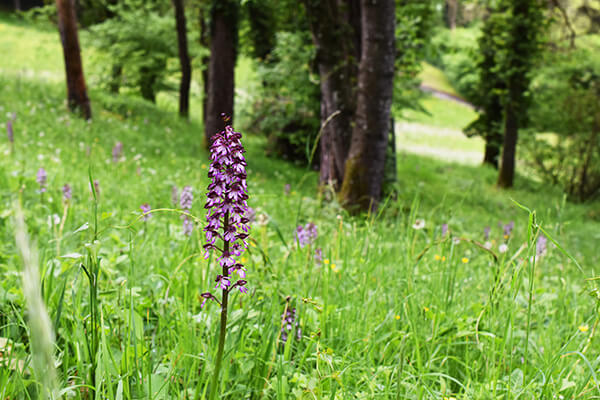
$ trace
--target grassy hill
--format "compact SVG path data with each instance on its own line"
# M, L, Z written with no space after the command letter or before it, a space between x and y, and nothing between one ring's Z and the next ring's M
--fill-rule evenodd
M600 257L596 249L600 234L598 204L572 205L554 189L518 176L515 190L501 191L494 187L495 171L405 152L398 154L398 195L387 198L378 214L359 218L349 216L334 202L325 202L317 193L317 173L263 156L264 138L246 135L250 205L258 214L251 230L252 245L245 257L249 295L234 295L221 398L310 399L475 399L592 398L598 395L597 297L593 280ZM22 262L15 247L15 202L23 207L28 230L39 253L44 300L56 333L55 355L60 384L69 398L88 398L90 363L86 340L91 336L89 286L84 267L89 267L88 252L100 257L98 278L100 315L96 381L102 398L203 398L210 380L217 342L218 306L213 303L201 310L199 294L214 287L215 259L203 259L204 198L208 160L198 117L187 123L177 118L167 95L158 107L132 96L114 96L96 89L86 36L81 36L94 116L89 123L66 112L58 33L0 16L0 51L8 56L0 67L0 124L14 115L14 152L3 134L0 144L0 328L0 398L38 398L32 363L28 319L21 279ZM455 105L428 98L424 104L431 116L412 115L412 122L436 129L411 135L421 147L476 152L478 147L467 139L455 149L456 133L472 113ZM194 188L193 214L199 219L190 238L182 233L180 214L168 211L155 212L147 222L140 219L140 205L147 203L154 209L179 207L171 201L172 186ZM583 270L549 241L545 254L535 259L537 230L534 221L573 256ZM319 237L310 245L301 248L294 237L297 225L316 223ZM293 307L300 330L288 329L280 316ZM47 192L40 194L36 174L41 166L48 172ZM96 213L89 187L90 174L100 187ZM74 195L68 204L62 201L61 187L68 182ZM112 149L118 141L123 144L123 156L113 162ZM515 200L535 211L535 217L517 206ZM243 71L250 86L252 74L248 66ZM315 249L322 249L322 261L315 258ZM515 223L511 233L503 229L511 221ZM290 335L282 341L282 329Z

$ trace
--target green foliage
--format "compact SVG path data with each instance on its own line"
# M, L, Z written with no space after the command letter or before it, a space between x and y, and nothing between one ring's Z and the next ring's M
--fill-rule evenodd
M396 0L396 61L395 66L397 74L394 83L394 91L393 110L396 115L407 109L419 109L418 99L421 97L418 75L422 68L421 63L428 49L428 44L435 19L435 8L433 2L426 2L415 0Z
M600 196L600 105L598 101L600 94L600 61L587 50L576 50L569 53L552 55L534 83L533 94L533 105L531 111L531 129L544 134L532 134L525 137L526 160L546 181L561 186L572 200L582 201Z
M168 84L167 78L173 71L172 67L176 62L171 63L177 56L177 47L174 18L170 9L166 8L162 1L127 0L109 8L116 16L91 28L93 36L93 43L101 52L98 62L105 66L103 82L113 91L117 91L120 86L127 88L137 88L144 98L151 101L155 101L157 92L163 90L174 90L175 86Z
M477 46L477 38L479 35L479 28L457 28L453 30L441 29L433 36L431 46L434 52L431 60L444 70L449 80L460 95L468 101L472 101L475 96L476 88L478 81L477 65L479 54Z
M252 118L245 130L264 133L269 140L268 152L286 159L307 162L320 126L320 91L317 77L312 72L312 64L315 50L308 32L277 32L276 44L267 61L258 65L258 75L263 84L258 93L255 93L250 106ZM318 157L314 156L313 162L318 161Z

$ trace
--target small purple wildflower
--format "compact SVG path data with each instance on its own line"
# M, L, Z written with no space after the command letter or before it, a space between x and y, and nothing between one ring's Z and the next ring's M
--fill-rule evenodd
M442 237L446 236L446 235L448 231L448 225L449 224L446 223L442 224L441 229L441 233Z
M296 312L296 308L288 308L285 312L281 317L282 319L281 338L282 342L287 343L288 335L295 332L295 337L297 341L301 340L302 334L301 329L297 320Z
M489 240L489 235L491 230L490 226L486 226L484 229L484 240Z
M71 200L72 196L72 191L70 186L67 182L62 188L63 197L64 201L68 201Z
M289 183L284 186L284 193L287 197L290 193L291 189L291 185Z
M186 186L182 189L180 199L180 206L183 210L188 211L190 211L192 207L193 199L193 195L191 186Z
M181 190L180 202L180 206L184 211L188 213L191 211L193 200L193 195L191 186L186 186ZM193 224L190 219L188 215L182 215L181 217L183 220L183 233L188 236L190 236L193 230Z
M307 223L304 227L298 226L296 230L296 236L300 246L302 248L309 244L315 241L318 235L316 225L313 223Z
M11 144L14 143L13 120L8 120L6 124L7 134L8 139Z
M94 188L96 195L96 196L100 196L100 187L99 180L95 179L93 182Z
M503 230L504 238L507 239L509 238L515 225L514 220L503 226Z
M321 248L317 248L315 251L314 259L317 264L321 264L323 259L322 253L322 249Z
M151 210L151 208L148 203L145 203L140 206L140 208L144 214L143 216L143 220L145 221L149 220L152 215L150 214L146 214L149 213Z
M540 257L546 254L547 250L547 239L543 234L538 237L538 239L536 245L536 257Z
M112 151L113 162L116 163L118 162L122 155L123 151L123 146L122 142L118 141L113 148Z
M241 293L247 293L245 277L246 269L242 264L236 261L234 257L239 256L248 247L247 242L249 227L249 208L247 204L246 163L243 153L245 152L240 140L242 135L236 131L228 124L224 130L212 136L211 155L211 163L208 174L212 182L208 185L207 200L205 207L208 211L207 216L207 224L204 229L207 242L204 246L206 259L211 251L216 250L220 253L219 262L222 269L222 274L217 275L216 288L222 288L224 298L232 288L238 287ZM231 285L230 277L234 272L242 279ZM223 247L219 248L216 243L217 239L222 239ZM182 193L182 208L184 202Z
M46 192L47 174L44 168L43 167L38 170L36 177L36 181L40 186L40 193L42 193Z

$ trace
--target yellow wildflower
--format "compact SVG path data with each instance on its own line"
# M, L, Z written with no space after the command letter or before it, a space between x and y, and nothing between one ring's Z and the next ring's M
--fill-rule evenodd
M398 315L396 315L395 318L396 320L400 320L401 317Z
M446 257L444 256L442 256L441 261L444 262L446 261Z
M441 260L441 256L437 254L435 254L434 259L437 261Z
M323 262L326 266L327 265L330 263L329 259L324 259Z
M465 257L463 257L461 261L463 262L461 263L465 263L465 264L469 262L469 259Z
M423 306L423 310L426 312L427 312L431 309L430 308L425 306L424 308Z
M584 333L588 331L589 330L589 326L586 324L582 325L581 324L578 328L580 332L584 332Z

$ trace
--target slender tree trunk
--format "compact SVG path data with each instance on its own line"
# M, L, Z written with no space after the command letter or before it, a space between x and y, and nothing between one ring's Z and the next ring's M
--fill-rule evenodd
M201 60L202 66L203 96L202 103L202 117L204 121L206 113L207 102L209 90L208 91L209 83L208 74L210 57L208 53L202 56ZM201 5L200 8L199 18L200 22L200 43L205 49L209 50L210 43L209 36L209 30L207 26L206 10L204 5Z
M360 0L304 0L314 43L317 49L317 61L320 78L321 98L321 122L324 126L321 138L320 181L322 185L332 184L335 190L339 190L343 181L345 165L349 149L352 130L352 121L355 110L355 84L360 56ZM325 123L338 110L339 114Z
M456 24L459 7L459 0L446 0L446 9L447 25L449 29L453 30L456 28Z
M515 167L516 148L518 137L518 121L517 116L511 104L506 105L504 128L504 139L502 157L497 184L499 187L508 188L513 186Z
M188 50L187 35L186 20L183 0L173 0L175 12L176 25L178 41L178 51L182 74L180 83L179 98L179 115L186 118L189 116L189 98L191 79L191 64Z
M346 163L343 183L340 194L341 203L351 209L357 207L361 210L376 209L382 193L386 152L388 140L393 88L395 53L395 0L361 0L361 45L362 51L358 77L358 96L351 145Z
M62 43L65 65L69 108L73 111L79 110L86 119L91 119L91 111L90 102L87 93L80 51L74 0L56 0L56 4L58 16L58 23Z
M223 113L230 119L228 123L233 124L234 108L234 74L236 57L237 35L238 3L234 0L216 0L213 6L211 18L210 51L210 58L208 72L208 93L206 107L206 112L204 116L206 144L210 146L210 139L216 133L226 128L222 117Z
M494 134L485 138L485 147L483 163L491 166L497 170L499 166L499 161L501 150L502 135Z
M19 0L14 0L14 3L15 11L21 11L21 1Z

